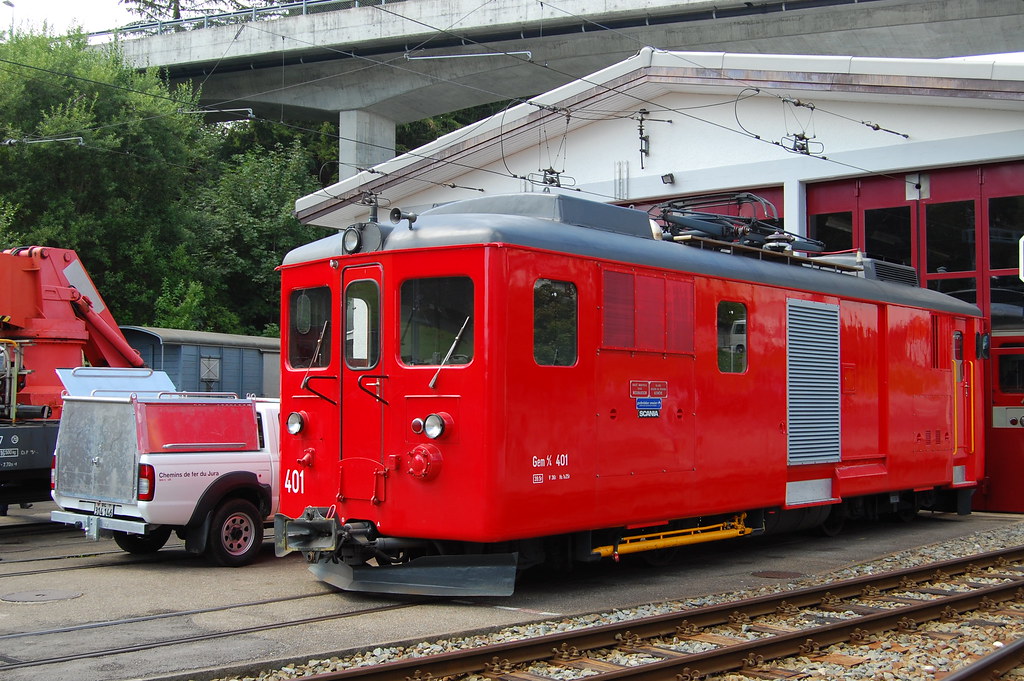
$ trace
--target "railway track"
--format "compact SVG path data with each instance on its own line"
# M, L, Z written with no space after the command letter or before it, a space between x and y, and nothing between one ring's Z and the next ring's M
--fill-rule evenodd
M15 670L53 666L86 659L101 658L174 646L182 646L268 631L377 614L416 606L420 601L413 601L323 615L283 620L253 626L230 628L212 632L168 638L131 645L107 647L98 646L89 650L32 659L24 659L0 654L0 676ZM118 626L131 626L160 619L180 618L184 620L202 614L236 611L246 608L316 598L330 598L333 594L321 592L295 596L238 603L215 607L159 614L150 616L104 621L46 630L0 635L0 648L13 646L15 642L30 639L44 639L48 637ZM45 672L38 678L46 678ZM98 641L105 640L99 636Z
M49 522L23 523L0 528L0 579L62 573L71 570L84 570L122 567L147 564L203 560L198 555L181 553L177 556L168 555L171 551L184 552L185 542L172 538L159 553L134 555L127 553L109 541L97 543L85 539L79 529L66 525ZM64 536L70 541L50 546L64 552L41 556L37 555L40 548L38 544L31 546L21 543L20 537L38 537L44 535ZM19 570L13 566L21 565L31 566L43 563L50 566ZM76 564L66 564L68 560L87 561ZM19 552L26 552L26 557L19 556Z
M339 594L303 577L302 560L272 559L268 555L246 570L220 570L199 559L183 560L181 551L160 552L152 565L119 565L113 570L78 569L63 575L50 575L32 568L86 565L135 558L125 554L53 561L53 553L71 553L72 544L43 537L23 542L29 550L14 554L26 564L0 566L0 572L30 570L24 578L0 579L3 594L40 596L0 607L0 678L22 681L50 678L106 679L173 678L289 678L288 672L260 677L261 669L293 669L295 676L322 673L340 666L383 663L401 656L422 656L397 671L398 678L414 677L427 660L444 660L447 650L572 626L589 626L588 632L601 632L608 603L635 604L634 590L621 594L604 573L578 575L564 589L544 579L526 581L521 599L452 601L435 599L422 603ZM669 571L673 585L658 584L668 575L658 570L621 568L616 581L651 580L653 589L687 590L691 598L641 596L657 602L651 606L610 613L611 617L637 617L637 613L687 608L687 614L708 611L691 605L720 599L701 595L720 593L743 581L764 585L763 579L783 579L746 571L767 565L799 568L812 564L818 550L804 542L773 544L755 559L756 541L740 557L728 551L703 555L709 565ZM614 634L583 651L582 660L557 661L551 649L570 642L570 631L554 642L542 639L535 668L527 661L489 668L494 659L517 659L500 647L481 648L483 658L446 681L480 681L473 674L537 681L536 675L582 673L577 665L615 665L618 657L633 657L630 663L649 661L642 653L626 653L627 644L661 646L675 643L675 628L666 624L666 639L617 640ZM992 528L992 536L950 541L950 546L923 545L915 558L892 557L899 564L1024 543L1020 520L977 518ZM835 557L832 550L823 552L845 576L863 571L847 567L865 554L864 547ZM700 581L707 571L729 573L714 590ZM624 629L637 631L635 618ZM466 631L491 633L461 637ZM43 563L31 565L33 554Z
M153 563L166 563L176 560L198 560L193 554L183 554L179 557L170 557L166 551L184 551L184 542L172 542L167 545L164 553L134 555L128 554L110 543L106 544L111 548L98 548L104 545L88 544L88 550L81 550L82 543L76 541L77 550L42 557L35 555L22 558L15 553L0 557L0 570L0 579L60 573L72 570L82 570L129 566ZM46 563L52 566L21 570L6 571L16 565L36 565ZM82 560L91 561L73 565L63 562L70 560ZM0 555L8 547L0 539Z
M947 642L968 634L922 630L926 622L946 623L946 629L979 629L998 642L996 659L970 654L954 669L941 670L926 664L909 676L892 678L933 678L937 671L954 671L957 680L991 678L992 670L1016 667L1024 650L1024 546L975 556L745 600L516 641L366 667L355 667L316 675L318 681L402 681L443 677L519 681L586 678L591 681L694 681L698 679L751 678L769 679L830 678L800 671L808 661L820 667L830 664L838 668L838 678L854 676L857 646L909 650L898 637L919 636Z
M28 535L51 534L70 534L81 531L71 526L50 522L48 519L44 521L18 522L0 525L0 538L14 537Z

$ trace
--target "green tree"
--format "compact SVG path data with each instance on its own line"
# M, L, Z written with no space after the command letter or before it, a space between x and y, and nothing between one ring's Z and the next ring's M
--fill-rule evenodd
M515 103L515 101L506 101L482 105L459 110L396 126L396 152L404 153L430 142L446 134L488 117Z
M206 309L207 297L203 286L200 282L192 281L187 282L181 281L173 284L166 278L162 283L160 296L156 299L154 325L163 328L197 330L206 326L204 310Z
M295 199L318 189L319 185L308 169L308 156L300 142L296 141L289 147L277 146L270 149L255 147L234 157L225 164L217 180L199 193L197 202L202 211L194 232L197 241L190 251L201 254L210 276L206 293L214 305L224 309L212 310L213 318L226 322L224 312L229 311L238 317L237 327L219 330L260 335L276 334L280 300L280 281L276 269L286 253L297 246L325 236L319 229L302 225L293 215ZM186 300L187 288L182 290L182 301Z
M279 146L291 148L297 142L303 151L308 172L317 177L321 186L328 186L337 180L338 135L336 123L294 121L284 124L264 119L233 121L222 126L223 142L220 148L221 157L225 160L257 148L272 149Z
M76 249L121 324L149 323L164 278L173 272L167 255L190 238L182 226L195 221L192 198L216 167L212 160L219 139L199 117L179 112L196 108L196 95L185 88L172 92L154 71L141 72L127 65L116 49L91 50L82 34L61 37L13 32L0 46L0 137L13 142L0 148L0 204L7 206L6 228L0 232L1 246L38 244ZM188 265L201 272L204 265L194 261Z
M159 327L189 330L198 330L237 333L242 329L238 316L231 307L232 303L229 295L217 296L219 276L213 268L205 267L197 272L194 266L195 262L209 263L209 258L198 249L201 240L193 236L188 244L182 243L168 256L170 273L163 278L153 312L152 325Z
M13 222L16 207L0 197L0 244L8 240L9 229Z

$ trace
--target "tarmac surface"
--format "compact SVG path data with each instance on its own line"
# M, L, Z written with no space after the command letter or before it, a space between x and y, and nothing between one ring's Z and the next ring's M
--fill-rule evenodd
M143 678L213 678L200 670L228 667L235 673L279 666L280 661L320 658L388 644L425 641L521 623L788 582L801 576L826 573L902 551L1024 521L1021 515L979 513L967 516L923 514L911 523L880 522L854 525L835 538L798 534L746 538L685 548L669 565L653 567L640 560L606 561L566 576L527 572L511 598L432 599L425 602L340 592L315 580L299 555L276 559L269 540L256 564L236 569L212 567L203 557L188 554L174 537L154 560L143 562L118 550L112 540L88 541L79 531L16 533L16 526L47 520L54 504L45 501L27 510L14 507L0 522L0 676L7 681L51 680L102 681ZM112 654L42 667L4 669L4 665L78 651L107 650L131 643L164 641L190 635L348 612L350 617L126 654ZM388 605L405 606L363 615L358 612ZM260 603L223 611L216 607L255 602ZM121 623L99 627L89 624L113 620ZM179 611L191 611L187 616L161 617ZM52 630L62 631L45 635L24 634Z

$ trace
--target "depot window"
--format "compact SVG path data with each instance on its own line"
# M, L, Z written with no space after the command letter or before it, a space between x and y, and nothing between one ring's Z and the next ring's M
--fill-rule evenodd
M466 365L472 360L474 348L473 283L470 278L458 276L415 279L407 280L402 284L400 294L400 349L402 362L408 365Z
M354 369L368 369L377 365L380 354L380 293L376 282L372 280L360 280L347 285L345 296L345 360L348 367Z
M718 368L724 373L741 373L746 371L748 342L747 331L747 308L743 303L731 301L722 301L718 303L717 318L718 356Z
M1000 354L998 358L999 389L1001 393L1019 394L1024 393L1024 354Z
M577 353L578 317L577 289L574 283L547 279L537 279L534 288L534 356L537 364L544 366L570 366L576 363Z
M973 201L959 201L926 205L927 271L930 273L959 272L975 270L975 207Z
M331 293L328 287L313 288L293 290L289 297L288 361L290 366L297 369L323 367L330 363L331 311Z

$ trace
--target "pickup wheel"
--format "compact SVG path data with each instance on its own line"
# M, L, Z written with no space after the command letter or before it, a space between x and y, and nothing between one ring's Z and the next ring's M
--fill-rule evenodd
M170 527L161 527L146 535L132 534L121 531L114 531L113 536L115 543L124 551L134 554L146 554L158 552L166 544L172 531Z
M232 499L225 502L218 507L213 516L207 547L207 552L211 560L220 566L237 567L252 563L262 546L264 531L263 519L254 505L244 499Z

